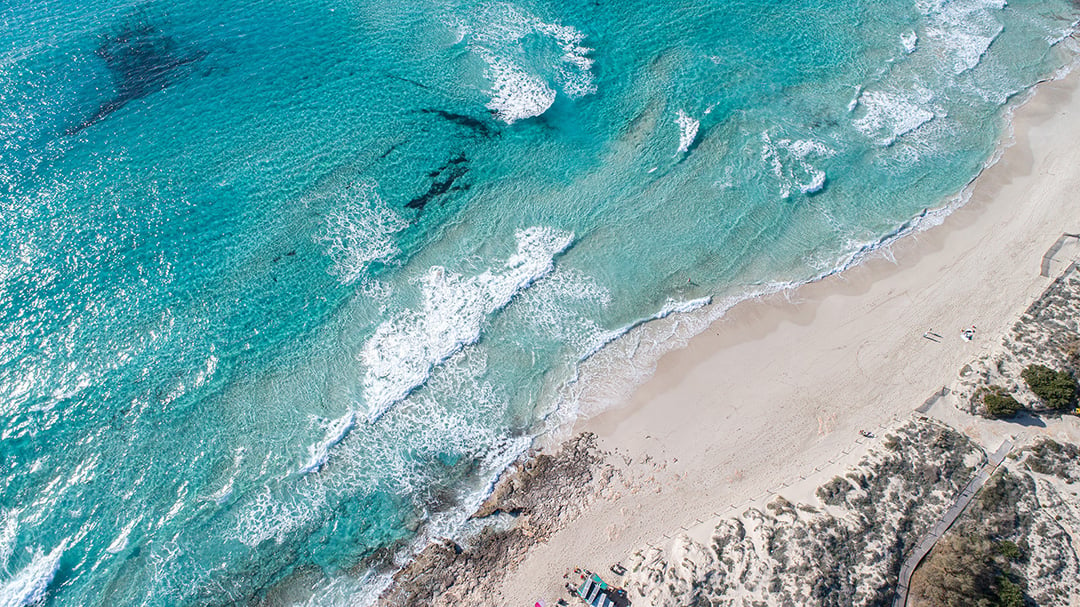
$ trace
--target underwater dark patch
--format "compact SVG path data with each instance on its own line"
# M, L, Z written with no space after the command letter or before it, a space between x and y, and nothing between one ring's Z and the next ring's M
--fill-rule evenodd
M419 111L426 114L433 114L445 119L455 124L468 128L485 137L492 135L492 130L487 123L479 119L470 116L442 110L426 108Z
M467 191L471 185L467 183L457 183L459 179L468 173L468 159L464 154L458 153L452 157L438 169L429 173L428 176L433 180L426 192L410 200L405 206L405 208L422 210L432 199L452 191Z
M78 124L70 127L65 131L65 135L73 135L99 122L128 103L164 89L187 74L181 68L198 61L206 55L206 51L191 51L183 49L175 40L149 24L140 21L125 24L116 31L104 34L94 54L104 62L114 82L114 97L100 105L98 110Z

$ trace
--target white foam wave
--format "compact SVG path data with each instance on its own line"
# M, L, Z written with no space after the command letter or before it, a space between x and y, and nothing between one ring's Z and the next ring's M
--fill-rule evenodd
M416 536L395 553L394 562L400 565L437 538L459 538L471 515L489 493L498 475L530 447L533 437L528 434L506 437L499 421L509 408L505 394L486 380L488 355L482 347L460 350L432 371L423 391L408 396L409 406L392 408L387 413L379 432L359 434L334 450L335 468L317 476L306 477L304 481L330 487L332 492L344 487L354 493L357 486L370 486L373 482L395 495L412 496L427 492L435 478L444 478L442 468L434 469L416 454L444 454L463 457L475 475L470 481L457 486L449 501L455 505L447 509L440 503L425 512ZM359 580L352 577L333 577L315 591L318 599L304 604L315 605L370 605L388 583L393 570L381 569L364 572ZM454 395L454 407L446 407L446 395ZM515 301L514 314L520 314L520 306ZM548 283L546 278L537 287Z
M696 138L699 128L699 121L689 116L680 108L677 113L676 121L680 129L680 139L677 154L681 154L687 152Z
M901 34L901 43L906 53L910 54L916 50L918 43L918 35L915 31L911 30Z
M485 499L490 495L501 472L507 469L527 451L533 442L530 436L518 436L499 441L486 451L479 465L489 482L482 488L464 496L460 507L435 514L429 521L424 533L414 540L413 550L420 550L433 539L443 537L459 538L468 531L467 526L472 514L477 511Z
M345 205L327 215L325 232L319 238L326 244L327 252L333 263L329 271L347 285L359 279L372 262L386 260L397 254L398 250L392 235L408 226L408 222L387 206L378 194L374 183L363 183L354 191L348 190Z
M708 296L690 300L675 300L669 299L655 314L635 321L617 329L600 333L594 336L594 342L591 348L585 352L579 359L579 363L586 361L601 351L604 347L622 337L638 327L654 321L665 319L675 314L685 314L706 306L712 302L712 296Z
M649 320L656 320L666 318L673 314L685 314L701 308L712 302L712 296L707 296L701 298L689 300L670 300Z
M999 25L997 31L991 34L985 35L935 28L927 28L926 32L927 38L935 40L944 48L949 60L949 66L954 74L958 75L976 67L996 37L1003 31L1003 27Z
M800 191L805 194L812 194L818 192L823 189L826 181L826 174L822 171L814 171L809 181L804 184L800 184Z
M574 269L561 266L534 287L523 293L513 312L515 326L526 326L537 332L537 339L551 338L568 347L569 351L579 355L594 348L596 337L605 331L595 320L611 302L611 292L591 278Z
M462 33L461 40L467 40L468 48L482 58L486 64L484 76L491 81L491 100L486 106L495 112L497 118L509 124L516 121L541 115L553 104L558 90L571 98L579 98L596 92L595 80L592 72L593 60L589 55L592 49L584 46L584 34L571 26L546 22L522 8L506 3L484 5L474 16L471 24L455 19L451 27ZM529 36L547 37L559 48L560 54L548 56L529 56L524 43Z
M142 517L137 517L128 522L121 530L117 536L110 544L105 551L110 554L118 554L126 548L129 542L130 533L141 518Z
M778 181L782 198L789 198L794 187L804 194L812 194L822 190L826 182L826 173L813 165L810 159L824 159L832 156L835 152L830 148L819 142L810 140L788 139L780 139L774 143L767 132L763 132L761 159L768 166Z
M854 94L847 106L847 110L849 113L854 111L858 105L863 89L861 85L856 86Z
M926 37L952 72L957 75L977 67L992 43L1004 29L998 14L1006 5L1005 0L939 0L935 2L922 2L920 7L927 18Z
M486 76L492 80L491 100L486 106L495 112L497 118L509 124L524 119L541 115L554 103L556 92L540 77L530 73L514 62L498 58L485 52L480 54L489 64Z
M465 277L435 266L422 278L422 307L418 310L407 310L382 323L364 345L360 357L367 370L362 382L369 418L372 422L426 380L434 367L467 345L474 343L479 339L484 321L493 313L507 305L515 295L554 270L554 257L569 247L573 239L572 233L546 228L532 227L517 232L517 251L499 270L489 270L477 276Z
M865 110L863 115L853 121L854 126L861 132L882 146L892 145L898 138L917 129L935 118L935 113L922 107L919 103L896 93L877 91L863 91L859 97L857 105ZM918 91L924 99L930 95L925 91Z
M351 411L329 424L324 440L314 445L309 446L309 458L307 463L297 472L302 475L318 471L328 461L330 450L344 439L354 426L355 420L355 413Z
M14 551L14 545L16 533L18 525L18 518L19 510L0 510L0 572L6 573L9 560Z
M59 568L59 562L67 543L66 539L46 555L42 550L37 549L29 564L0 586L0 607L21 607L38 603L44 599L48 587Z
M455 508L428 513L428 517L415 537L394 555L394 563L401 566L431 543L448 537L463 544L474 526L486 527L485 520L477 521L471 517L490 493L500 474L529 449L532 443L531 436L518 436L500 440L485 450L478 465L480 477L488 481L476 490L460 495L459 505ZM374 605L380 595L393 581L394 570L370 568L357 577L347 576L337 576L329 578L315 589L315 593L305 602L296 604L308 607L329 607L363 605Z
M237 527L228 535L250 547L256 547L264 541L272 539L280 545L292 533L312 523L319 512L324 512L327 505L326 488L318 485L305 484L300 486L296 492L284 500L275 498L268 487L237 515Z
M555 388L553 407L544 417L546 438L558 442L572 426L572 422L580 416L590 416L628 398L636 386L650 375L661 354L686 344L689 338L703 330L735 302L714 302L712 296L689 300L669 300L654 314L617 329L598 335L593 348L579 359L574 376Z
M564 93L573 98L583 97L596 91L594 77L591 71L593 60L588 55L593 49L583 46L585 35L574 27L557 24L551 24L536 20L534 25L537 30L553 37L559 44L563 52L558 70L557 79Z

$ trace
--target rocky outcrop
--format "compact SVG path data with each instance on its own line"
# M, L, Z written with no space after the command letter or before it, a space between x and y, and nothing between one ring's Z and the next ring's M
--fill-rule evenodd
M504 474L489 497L473 517L479 532L458 542L447 540L429 545L411 563L396 574L392 586L380 597L379 604L387 607L492 606L501 605L498 588L506 572L513 569L533 546L537 545L578 515L611 480L614 470L597 447L595 435L584 433L564 443L558 453L533 455Z

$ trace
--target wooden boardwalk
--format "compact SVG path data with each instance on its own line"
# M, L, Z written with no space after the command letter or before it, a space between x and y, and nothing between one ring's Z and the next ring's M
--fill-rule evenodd
M917 567L941 537L957 519L1012 448L1012 443L1007 440L989 458L980 468L973 479L969 482L951 506L946 510L938 521L920 541L901 567L893 607L906 607L911 577Z
M1046 277L1050 277L1050 265L1058 251L1062 248L1067 238L1080 239L1080 234L1063 233L1051 247L1047 251L1042 258L1040 268L1040 275Z

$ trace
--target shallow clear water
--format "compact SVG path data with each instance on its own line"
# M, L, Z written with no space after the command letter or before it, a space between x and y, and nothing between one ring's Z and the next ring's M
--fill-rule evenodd
M0 5L0 538L0 605L208 605L263 599L330 604L362 599L417 536L451 532L493 476L526 447L558 405L552 388L573 381L578 364L637 322L770 283L812 279L960 190L984 165L1002 136L1009 101L1064 64L1077 10L1066 0L806 2L267 2L85 2L58 0Z

